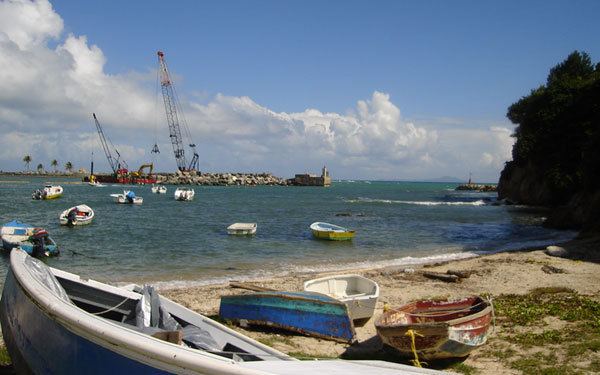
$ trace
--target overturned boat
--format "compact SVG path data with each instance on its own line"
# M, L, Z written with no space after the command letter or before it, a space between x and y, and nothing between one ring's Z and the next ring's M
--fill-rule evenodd
M0 302L0 321L5 343L17 373L80 373L117 374L121 373L238 374L297 374L320 373L357 374L433 374L439 372L381 361L346 361L340 360L300 361L234 331L219 323L192 311L159 295L150 287L118 288L52 268L20 251L13 251Z
M78 226L87 225L91 223L94 218L95 214L93 210L88 206L83 204L76 206L72 207L64 211L60 214L59 219L61 225L72 226Z

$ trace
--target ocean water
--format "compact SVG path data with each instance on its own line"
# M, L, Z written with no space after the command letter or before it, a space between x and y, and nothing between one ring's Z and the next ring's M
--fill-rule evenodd
M101 281L116 283L153 283L161 288L197 285L234 279L274 276L306 271L342 270L355 267L411 264L469 257L478 254L541 245L572 238L575 232L546 229L542 225L546 211L529 207L498 205L495 193L454 192L456 184L407 182L355 181L334 182L330 188L302 187L194 187L196 194L193 202L176 202L172 196L176 186L168 186L167 195L152 194L149 186L126 187L145 199L142 206L115 204L109 194L122 192L124 186L112 185L102 188L81 184L78 180L7 176L0 178L0 224L16 219L32 225L46 228L61 248L61 256L45 260L48 265ZM324 221L356 229L356 238L350 242L332 242L313 239L308 226L314 221ZM96 213L95 221L90 226L70 228L59 226L58 216L63 210L78 204L88 204ZM66 189L62 198L48 201L31 200L32 191L47 182L59 183ZM250 237L227 236L226 227L235 222L258 222L257 235ZM9 264L9 257L5 253L0 261L0 280L4 280Z

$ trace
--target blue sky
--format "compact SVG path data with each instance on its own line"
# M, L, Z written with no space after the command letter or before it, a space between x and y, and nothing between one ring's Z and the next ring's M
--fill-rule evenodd
M44 1L34 2L38 14L53 21L47 28L18 21L0 28L10 42L19 39L18 28L41 36L34 46L19 44L21 52L34 48L39 54L54 54L57 62L44 75L69 76L75 65L69 61L93 61L95 78L74 79L73 90L88 90L92 81L104 90L78 94L77 98L91 97L87 102L66 96L65 102L41 117L29 113L0 119L0 126L17 128L25 134L34 127L23 122L46 118L49 132L57 132L51 123L62 121L90 142L94 137L87 114L103 105L106 131L124 147L133 164L146 161L148 148L140 135L159 131L159 141L167 141L165 120L154 120L156 53L163 49L177 85L193 135L201 150L201 169L214 171L264 169L286 177L303 170L318 170L322 164L330 164L334 178L426 179L443 175L466 176L469 169L486 181L496 180L502 165L510 156L512 126L505 118L507 107L544 81L550 69L574 50L587 51L595 62L600 59L600 24L596 19L600 9L598 1L455 1L175 1L53 1L49 10ZM166 171L174 166L167 143L156 165ZM30 2L1 3L5 16L31 6ZM22 168L21 162L0 154L0 169ZM68 155L80 166L89 158L84 151ZM114 91L122 98L136 96L136 104L120 100L109 106ZM53 156L50 147L43 154L38 147L40 161ZM137 107L146 100L149 105L132 110L126 106ZM329 140L319 145L318 135ZM9 102L27 98L3 98ZM303 155L316 142L315 150ZM57 148L64 137L56 137ZM73 59L64 59L66 50Z

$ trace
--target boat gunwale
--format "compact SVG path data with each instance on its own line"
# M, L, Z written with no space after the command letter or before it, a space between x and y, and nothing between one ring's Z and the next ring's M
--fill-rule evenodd
M343 302L347 301L356 300L364 300L369 299L378 298L380 294L380 288L377 282L363 276L356 274L345 274L341 275L337 275L327 276L319 278L308 280L303 283L303 287L304 291L314 292L326 295L336 299ZM375 286L375 292L371 294L366 294L362 296L353 297L349 296L341 298L332 297L330 294L307 290L306 289L308 286L313 285L318 282L328 281L334 279L350 278L353 277L357 277L361 279L365 280L370 284Z

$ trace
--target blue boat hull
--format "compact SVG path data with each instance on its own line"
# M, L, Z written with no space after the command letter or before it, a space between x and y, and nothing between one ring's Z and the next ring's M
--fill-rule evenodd
M249 324L263 325L281 328L313 336L345 342L352 342L355 338L354 326L350 318L345 304L327 296L308 292L262 292L245 295L222 296L219 315L225 319L235 321L246 320Z
M117 353L77 335L60 324L31 300L18 283L10 270L4 285L0 307L0 321L5 342L17 373L54 374L73 374L77 373L96 374L165 374L169 373Z

